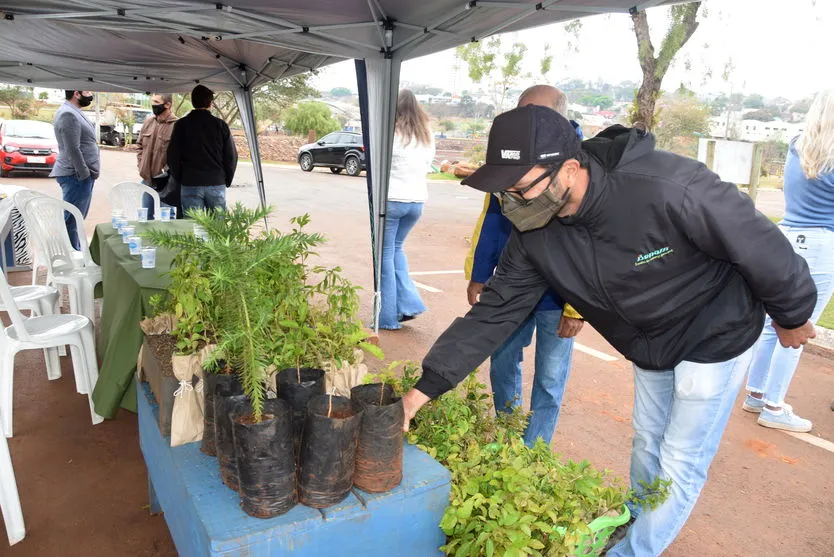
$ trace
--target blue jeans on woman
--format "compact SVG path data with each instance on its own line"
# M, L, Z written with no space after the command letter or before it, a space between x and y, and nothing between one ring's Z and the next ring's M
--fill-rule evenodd
M746 387L752 393L763 394L763 403L776 407L782 406L789 386L798 364L803 349L784 348L779 343L772 321L768 316L762 333L756 346L755 356ZM818 291L818 299L811 318L812 323L816 323L831 299L834 288L834 231L821 228L806 228L780 227L793 246L796 253L803 257L807 262Z
M403 247L406 237L422 215L423 203L387 201L382 260L381 293L381 308L378 325L382 329L400 329L402 319L416 316L424 312L426 308L409 275L408 263Z
M689 516L705 483L709 467L718 448L735 400L751 363L753 351L752 347L741 355L725 362L706 364L683 361L672 370L658 371L646 370L634 365L634 404L632 420L634 431L630 473L631 487L640 493L644 482L648 484L659 478L671 480L670 493L665 502L654 510L645 509L639 505L628 505L635 519L625 537L607 553L607 557L644 557L660 555L674 540Z
M92 176L80 181L76 176L60 176L55 178L62 190L62 199L78 208L84 218L88 217L87 216L92 196L92 192L95 180ZM81 250L80 246L78 224L70 213L65 211L64 214L65 224L71 244L75 250ZM81 234L86 234L82 229Z
M522 405L522 371L523 351L531 342L534 330L536 330L535 368L531 399L531 414L524 435L525 444L532 447L539 437L549 445L556 427L566 384L570 371L574 339L561 338L557 334L562 312L558 310L535 310L490 358L490 378L496 410L508 412L514 407Z

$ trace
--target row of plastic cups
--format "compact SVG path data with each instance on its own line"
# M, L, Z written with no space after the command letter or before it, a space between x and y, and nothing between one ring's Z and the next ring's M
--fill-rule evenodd
M169 222L177 218L177 207L162 206L160 208L158 220L162 222ZM121 221L128 222L123 210L113 210L111 214L111 224L114 229L118 229ZM136 220L141 223L148 222L148 208L137 208Z

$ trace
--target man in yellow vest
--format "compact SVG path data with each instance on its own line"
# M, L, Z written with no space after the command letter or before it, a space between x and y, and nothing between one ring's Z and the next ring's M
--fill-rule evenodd
M525 433L525 443L531 446L540 438L549 445L556 427L562 400L572 361L573 339L582 328L583 322L580 315L568 305L552 289L547 291L531 314L490 358L490 377L496 411L509 411L522 404L523 373L522 366L524 348L530 345L535 330L536 334L535 369L530 407L531 413ZM482 213L473 232L472 247L465 263L466 278L470 281L466 292L470 306L475 304L485 284L493 274L512 228L512 223L502 214L499 196L486 194ZM566 116L567 110L567 96L557 88L546 85L537 85L526 90L519 99L519 106L534 104L549 107ZM579 137L581 132L575 124Z

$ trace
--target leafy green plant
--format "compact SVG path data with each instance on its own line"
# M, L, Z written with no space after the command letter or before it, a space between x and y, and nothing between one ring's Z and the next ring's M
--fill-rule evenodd
M329 106L321 102L315 101L309 102L302 102L286 111L284 121L285 128L292 133L296 135L306 135L309 130L315 130L316 136L320 137L334 131L341 129L339 123L333 116Z
M312 249L324 242L323 236L303 230L310 220L308 214L292 218L292 232L257 230L259 223L268 216L270 209L248 209L238 203L231 210L218 212L192 211L187 214L206 230L207 242L190 234L156 230L145 233L151 243L180 251L169 274L173 281L169 304L177 317L176 339L188 346L210 339L217 345L206 365L210 367L221 359L240 375L244 390L251 402L255 419L261 420L268 370L274 368L319 366L333 359L339 365L352 359L354 348L361 347L381 357L377 348L364 342L367 335L357 318L359 303L357 289L342 277L338 268L310 267L307 260L316 253ZM197 285L189 291L186 276Z
M448 468L452 476L450 503L440 524L447 536L447 544L440 549L451 555L472 557L485 556L543 556L573 554L591 532L588 524L600 516L621 514L623 506L628 500L651 508L659 504L667 497L668 482L658 480L636 492L626 488L621 481L593 468L589 462L564 462L541 440L533 448L525 447L522 436L527 417L520 410L495 416L490 397L473 373L457 390L447 393L423 407L413 421L408 436L409 442L415 443ZM367 380L392 383L400 394L417 383L418 373L416 365L406 364L402 377L395 377L392 368Z

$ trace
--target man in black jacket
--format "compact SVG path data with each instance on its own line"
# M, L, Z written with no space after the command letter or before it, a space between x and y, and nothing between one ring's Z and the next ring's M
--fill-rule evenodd
M231 186L237 164L237 154L229 127L224 121L212 115L210 110L215 94L204 85L196 85L191 94L191 100L194 110L175 123L167 153L167 160L171 175L181 187L181 203L183 211L191 209L225 209L226 188Z
M617 125L580 144L571 123L547 107L527 106L504 113L493 122L484 166L463 183L503 197L502 210L515 227L497 270L471 311L451 324L425 357L421 381L404 396L405 427L422 404L450 389L472 371L524 321L549 285L633 364L635 387L631 481L635 490L659 477L671 480L671 494L655 511L633 506L634 521L625 538L607 554L613 557L658 555L673 541L695 504L752 357L752 348L762 329L766 312L772 317L782 345L797 348L815 335L809 320L818 294L804 259L796 255L778 228L756 210L750 199L695 160L656 150L653 135Z

